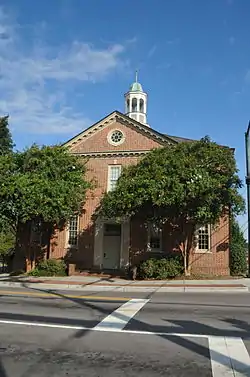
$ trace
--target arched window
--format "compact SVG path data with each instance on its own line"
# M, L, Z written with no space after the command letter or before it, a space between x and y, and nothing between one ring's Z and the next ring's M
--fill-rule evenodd
M143 113L144 113L144 100L142 99L140 99L139 106L140 104L139 108L140 110L139 111Z
M137 100L138 99L134 98L132 100L132 112L136 112L137 110Z
M130 112L130 101L131 100L127 99L127 110L126 111L127 113Z

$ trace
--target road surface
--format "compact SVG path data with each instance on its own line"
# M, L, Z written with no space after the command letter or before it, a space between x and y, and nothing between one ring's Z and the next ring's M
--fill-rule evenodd
M249 293L228 294L214 294L172 293L158 294L136 293L132 295L107 292L89 292L83 296L77 292L46 292L35 289L0 289L0 377L52 377L77 376L100 377L104 376L117 377L152 377L157 376L186 377L250 377L250 297Z

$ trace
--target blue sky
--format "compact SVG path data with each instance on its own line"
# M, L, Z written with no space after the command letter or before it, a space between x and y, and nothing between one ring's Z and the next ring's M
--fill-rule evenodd
M0 0L0 115L10 113L10 125L18 150L34 142L50 144L64 141L114 110L124 111L123 95L133 80L135 70L139 68L139 80L148 94L148 123L160 132L197 139L208 134L215 141L236 148L236 156L242 180L245 174L244 133L250 118L250 50L249 46L250 28L250 0L148 0L140 1L104 0ZM245 216L241 221L245 229Z

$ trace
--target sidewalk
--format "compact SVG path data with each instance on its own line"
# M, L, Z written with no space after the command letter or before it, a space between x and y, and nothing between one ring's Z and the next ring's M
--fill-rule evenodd
M0 277L0 287L23 287L30 288L35 286L42 289L65 290L97 291L138 292L214 292L229 292L233 293L238 292L249 292L250 286L250 279L206 280L162 280L134 281L116 278L89 276L52 277L38 277L40 278L22 276L16 277L11 277L7 274L2 274Z

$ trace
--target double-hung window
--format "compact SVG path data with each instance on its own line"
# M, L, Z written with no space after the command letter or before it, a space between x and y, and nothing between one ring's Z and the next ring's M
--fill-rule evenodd
M121 174L121 166L119 165L110 165L108 168L108 191L113 191L115 188L118 180Z
M210 251L211 235L211 226L207 224L202 226L197 227L196 232L196 252L206 252Z
M152 223L148 223L148 251L157 252L161 252L162 250L162 231L160 227Z
M74 215L70 218L68 226L68 246L71 246L76 247L78 243L78 215Z

